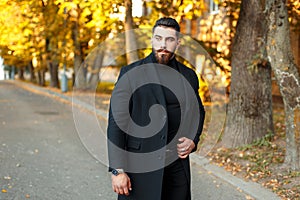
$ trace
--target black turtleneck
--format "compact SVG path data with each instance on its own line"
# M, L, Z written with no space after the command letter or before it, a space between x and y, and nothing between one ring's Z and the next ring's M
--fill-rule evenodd
M173 92L171 92L171 90L165 87L162 87L164 93L166 104L167 113L168 117L168 137L167 141L170 142L176 134L180 124L181 116L180 105L178 100ZM168 66L178 71L177 61L174 56L169 62L167 65ZM158 63L153 52L152 54L152 58L153 62Z

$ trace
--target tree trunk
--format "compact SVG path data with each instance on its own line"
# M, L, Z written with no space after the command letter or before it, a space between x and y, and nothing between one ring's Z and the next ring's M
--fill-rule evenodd
M24 80L24 68L18 68L18 77L20 80Z
M286 1L271 0L268 1L266 6L268 15L269 24L269 28L267 44L267 51L268 57L273 69L283 99L285 111L286 139L286 146L285 165L290 168L300 170L300 134L297 130L299 131L300 121L298 117L300 110L300 79L296 64L295 64L291 48L290 37L290 27L288 19L288 14L286 5Z
M186 24L186 34L190 36L192 36L192 27L191 20L189 19L187 19L185 20ZM191 54L190 49L192 49L188 46L186 46L185 51L185 59L188 61L192 60L191 58Z
M88 81L88 89L91 90L95 90L97 87L100 80L99 77L99 73L102 66L103 61L105 53L104 53L102 49L103 48L99 49L101 47L97 47L96 54L94 59L92 63L93 63L90 69L91 76L90 77Z
M47 61L48 68L50 73L50 87L60 88L59 87L59 83L58 70L59 64L57 62L53 61Z
M34 72L34 68L31 60L28 65L30 73L30 82L35 83L36 81L36 77Z
M79 90L85 90L86 88L86 68L82 65L83 59L83 54L80 41L79 38L79 18L80 14L79 12L79 8L78 8L71 13L73 13L72 32L72 38L74 46L74 64L75 80L74 87Z
M139 59L137 51L137 44L136 37L134 33L133 26L132 7L132 0L125 0L125 10L126 10L124 26L125 30L125 37L126 49L126 53L127 63L129 64Z
M41 86L45 86L45 70L44 69L40 69L38 72L38 84Z
M59 83L59 61L57 60L58 56L58 52L54 50L52 50L51 46L55 49L58 49L58 43L56 39L53 39L52 46L51 44L50 46L51 39L50 38L46 38L45 50L46 52L46 63L48 70L50 74L50 87L52 87L59 88L60 84ZM65 40L63 46L65 49ZM64 24L64 28L66 28L65 26Z
M272 101L271 86L271 67L265 60L265 45L264 43L266 35L266 22L263 5L259 0L243 0L241 4L241 9L239 17L235 39L232 52L232 68L231 83L230 100L228 106L225 131L222 137L222 144L226 147L235 147L251 143L255 140L261 138L267 134L273 133Z

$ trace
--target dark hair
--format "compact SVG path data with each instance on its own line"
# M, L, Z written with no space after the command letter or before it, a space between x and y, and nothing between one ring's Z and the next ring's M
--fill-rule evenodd
M180 27L178 23L175 19L168 17L165 17L158 19L155 24L152 30L153 33L155 29L155 28L159 26L168 27L175 29L178 32L180 32Z

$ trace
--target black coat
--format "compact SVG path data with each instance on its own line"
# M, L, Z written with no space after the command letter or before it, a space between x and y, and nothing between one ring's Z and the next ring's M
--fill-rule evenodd
M128 197L119 194L119 199L130 200L160 200L163 174L163 167L167 159L166 149L169 149L167 142L168 127L166 114L162 114L158 112L154 113L151 119L157 119L164 124L159 132L149 137L140 137L137 135L126 134L135 130L131 128L126 130L120 129L116 122L112 113L112 106L114 106L111 100L107 133L108 135L108 151L110 170L113 168L121 168L125 169L130 177L133 189ZM129 92L126 89L113 94L114 98L120 100L128 98L130 102L123 104L128 108L130 116L135 123L140 126L145 126L150 123L149 112L149 108L155 104L159 104L166 108L166 102L163 91L160 85L156 84L147 84L134 91ZM190 85L197 99L200 116L198 121L193 121L190 123L196 124L197 128L196 133L191 133L193 136L186 135L182 135L193 140L196 145L195 151L202 131L205 113L203 106L198 93L199 85L197 76L193 70L180 63L175 58L171 61L178 69L179 73L183 75ZM122 67L117 84L122 81L123 86L129 88L138 86L140 84L133 81L137 79L136 74L131 76L127 72L133 69L139 69L139 67L149 63L156 63L154 55L150 54L149 56L132 64ZM190 173L189 156L185 159L181 159L183 165L187 176L190 188ZM146 81L153 81L148 79L150 73L153 73L151 65L146 67L149 67L138 73ZM177 156L176 146L172 145L171 157ZM159 72L157 74L157 81L164 79ZM125 150L120 152L118 148ZM128 77L123 76L128 74ZM150 79L153 79L152 74ZM121 77L124 78L120 81ZM143 131L139 131L138 134Z

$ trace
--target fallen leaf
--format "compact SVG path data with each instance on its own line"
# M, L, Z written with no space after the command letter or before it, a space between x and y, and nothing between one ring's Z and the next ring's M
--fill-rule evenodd
M246 197L247 200L253 200L255 199L250 196L248 194Z

